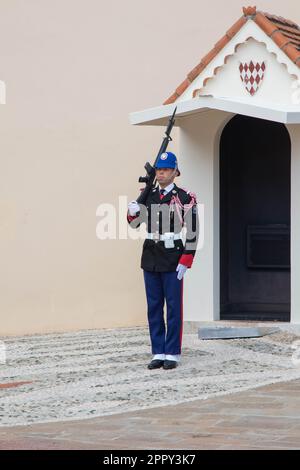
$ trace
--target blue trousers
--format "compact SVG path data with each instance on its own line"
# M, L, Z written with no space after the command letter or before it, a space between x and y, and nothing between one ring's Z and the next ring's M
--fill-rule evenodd
M180 282L177 278L177 272L152 272L144 270L144 277L148 309L147 313L152 349L152 354L167 354L174 355L181 354L181 350L183 326L183 278ZM166 319L167 326L165 323L164 316L164 303L166 299L167 312Z

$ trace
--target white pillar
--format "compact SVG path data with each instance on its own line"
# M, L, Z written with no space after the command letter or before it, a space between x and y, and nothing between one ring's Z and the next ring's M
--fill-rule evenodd
M300 244L300 125L288 125L287 128L290 134L291 142L291 323L300 323Z
M192 269L186 274L184 282L184 321L211 321L220 319L220 268L219 223L219 144L222 130L232 115L222 111L209 111L184 118L180 123L179 166L182 175L176 184L197 193L197 202L204 207L204 244L202 249L197 252Z

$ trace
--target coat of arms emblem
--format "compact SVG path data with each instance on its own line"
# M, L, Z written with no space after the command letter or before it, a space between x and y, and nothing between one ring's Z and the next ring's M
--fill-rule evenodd
M240 74L241 79L244 84L246 89L252 97L256 93L261 84L263 80L266 67L265 62L260 63L251 61L248 63L244 63L240 62L239 68Z

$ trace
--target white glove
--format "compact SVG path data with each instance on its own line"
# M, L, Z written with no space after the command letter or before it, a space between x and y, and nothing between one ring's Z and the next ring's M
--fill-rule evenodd
M135 201L131 201L128 205L128 209L130 217L131 216L135 216L137 212L141 211L140 210L140 207L138 203Z
M186 268L188 267L182 264L178 264L178 267L177 265L176 271L178 271L177 279L182 280L184 275L186 272L188 268Z

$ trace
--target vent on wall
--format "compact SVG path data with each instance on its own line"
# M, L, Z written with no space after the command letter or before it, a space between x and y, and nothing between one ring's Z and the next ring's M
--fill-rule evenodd
M260 268L283 269L290 269L290 226L283 224L271 224L267 225L247 225L247 266L251 268L262 269Z

